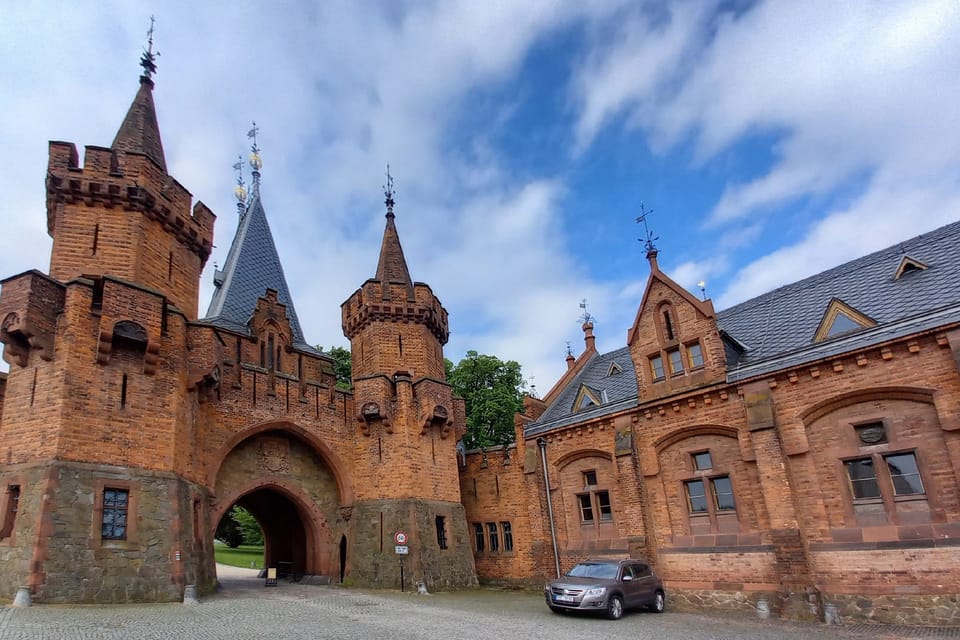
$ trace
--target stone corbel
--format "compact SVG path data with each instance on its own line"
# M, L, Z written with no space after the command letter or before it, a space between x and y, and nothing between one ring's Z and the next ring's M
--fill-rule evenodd
M27 367L30 349L36 349L43 360L50 361L53 356L53 340L51 336L36 331L25 321L20 313L11 312L4 319L0 327L0 341L5 345L3 357L6 362L23 367Z
M440 432L441 438L445 439L449 434L453 425L453 422L449 415L447 408L441 405L435 405L432 410L426 415L421 424L421 430L420 435L424 435L429 427L436 426L440 428Z
M212 391L218 388L220 384L222 375L221 370L219 365L214 365L209 371L205 372L195 371L191 371L190 382L187 390L196 390L199 402L203 403L207 400Z
M362 404L361 409L357 416L357 420L364 436L370 436L371 426L374 422L381 422L384 428L387 433L393 433L393 428L392 423L388 416L382 411L378 403L371 401Z

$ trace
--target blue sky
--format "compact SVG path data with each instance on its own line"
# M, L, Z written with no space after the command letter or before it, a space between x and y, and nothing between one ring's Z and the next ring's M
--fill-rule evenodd
M622 347L649 273L636 219L643 201L660 250L660 267L695 293L701 279L718 309L960 218L960 5L954 0L859 2L645 2L610 0L397 2L237 2L225 3L61 2L6 4L0 9L0 140L5 153L0 178L5 228L0 275L49 265L43 190L47 139L109 145L138 86L139 60L151 12L157 17L158 70L155 95L169 172L218 214L214 253L204 274L199 316L210 302L214 261L222 265L236 226L233 162L248 150L245 133L256 119L264 158L262 196L307 340L320 346L347 345L340 329L340 303L374 271L384 222L381 186L388 161L396 181L397 222L412 276L431 285L451 314L451 339L445 354L456 362L468 348L519 361L542 395L565 369L566 342L582 351L579 300L586 298L601 351Z

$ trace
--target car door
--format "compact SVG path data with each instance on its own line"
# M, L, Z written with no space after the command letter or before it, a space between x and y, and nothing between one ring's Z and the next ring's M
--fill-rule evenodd
M621 569L620 583L623 593L623 603L626 609L638 606L641 595L639 592L632 564L624 564Z
M654 575L650 566L644 563L637 563L632 566L633 577L632 584L635 589L636 600L634 602L634 606L638 606L645 605L653 601L655 595L656 581Z

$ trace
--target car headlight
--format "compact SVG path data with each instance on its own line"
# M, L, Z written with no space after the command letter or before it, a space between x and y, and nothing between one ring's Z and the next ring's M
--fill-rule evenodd
M589 589L585 592L585 596L589 597L602 596L605 592L605 587L597 587Z

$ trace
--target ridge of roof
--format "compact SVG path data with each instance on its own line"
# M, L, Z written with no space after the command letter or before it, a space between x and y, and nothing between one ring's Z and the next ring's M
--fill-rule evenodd
M267 288L277 291L277 300L286 306L286 315L290 325L294 344L300 347L307 346L284 274L283 269L262 203L260 195L257 191L240 220L222 272L218 272L219 283L214 292L204 321L234 331L249 333L248 323L256 307L258 299L265 295Z

